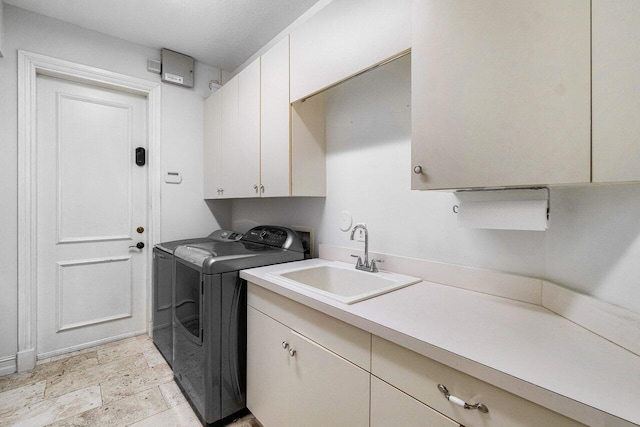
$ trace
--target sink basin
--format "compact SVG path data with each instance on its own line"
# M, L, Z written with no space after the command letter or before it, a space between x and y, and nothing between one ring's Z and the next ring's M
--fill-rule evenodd
M270 273L271 278L282 280L289 284L313 291L344 303L350 304L364 300L419 282L421 279L394 273L382 272L375 273L360 271L352 267L333 265L322 265L297 269L293 269Z

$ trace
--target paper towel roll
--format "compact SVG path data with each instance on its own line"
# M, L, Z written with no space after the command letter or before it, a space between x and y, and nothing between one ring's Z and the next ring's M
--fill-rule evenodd
M459 203L457 218L458 226L468 228L544 231L548 228L547 213L547 200L513 200L511 201L463 201Z

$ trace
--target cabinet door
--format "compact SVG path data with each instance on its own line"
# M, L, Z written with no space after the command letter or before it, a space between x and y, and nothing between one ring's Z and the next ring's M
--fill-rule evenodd
M232 158L224 157L225 165L229 166L228 173L224 176L230 180L225 180L225 186L229 188L229 197L258 197L260 181L260 60L259 58L238 74L238 105L237 138L236 143L229 149L233 154Z
M289 388L291 404L289 410L291 422L295 425L304 425L308 427L343 426L368 426L369 420L370 374L326 349L296 333L291 331L291 348L295 351L294 362L291 367L290 372L291 383Z
M590 182L590 2L586 0L491 0L477 1L455 0L424 0L413 2L412 25L412 169L421 165L422 173L412 172L412 189L441 189Z
M334 0L326 6L300 27L291 33L291 103L318 91L409 49L411 45L411 0Z
M453 427L459 427L459 424L441 414L399 390L393 387L372 375L371 380L371 427L408 426Z
M290 196L290 115L289 92L289 38L288 36L261 57L261 171L262 197L279 197Z
M640 3L636 0L592 0L593 25L593 182L640 181Z
M221 197L227 198L233 196L233 188L229 185L233 183L234 173L234 168L239 167L235 163L239 161L235 148L238 140L238 76L235 76L219 90L221 98L221 146L220 155Z
M289 365L292 361L287 348L283 348L282 342L286 342L289 336L288 328L250 306L247 310L247 406L264 427L285 427L289 425L289 404L288 399Z
M500 426L519 427L582 427L584 425L492 385L475 378L376 336L372 337L372 374L450 418L466 426L496 427ZM438 388L438 383L446 386L452 395L470 403L482 403L488 407L489 413L483 413L477 410L466 410L446 399Z
M209 199L220 198L221 194L219 190L222 188L221 175L221 144L222 140L221 125L221 91L219 90L204 101L204 122L203 145L203 164L204 186L204 198Z

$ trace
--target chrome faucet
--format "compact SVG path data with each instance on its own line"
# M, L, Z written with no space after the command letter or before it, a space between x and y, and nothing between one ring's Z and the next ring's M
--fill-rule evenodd
M376 259L372 259L370 264L369 262L368 245L368 231L365 224L359 223L354 226L351 232L350 236L350 240L354 240L355 233L358 229L362 229L365 235L364 264L360 256L352 254L351 257L357 257L357 260L355 268L359 270L376 273L378 272L377 263L384 262L383 260Z

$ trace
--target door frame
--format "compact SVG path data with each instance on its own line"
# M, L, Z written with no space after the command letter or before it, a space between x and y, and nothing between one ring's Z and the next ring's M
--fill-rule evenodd
M147 268L146 294L151 296L152 254L151 249L160 238L160 205L161 168L160 161L161 113L161 82L150 81L35 53L18 50L18 223L18 320L18 344L16 358L16 366L18 373L35 368L37 353L37 286L36 191L36 95L36 79L39 74L116 90L143 96L147 99L147 114L148 150L150 154L148 161L148 197L147 210L149 241L146 254ZM150 298L147 298L146 323L148 331L151 317Z

